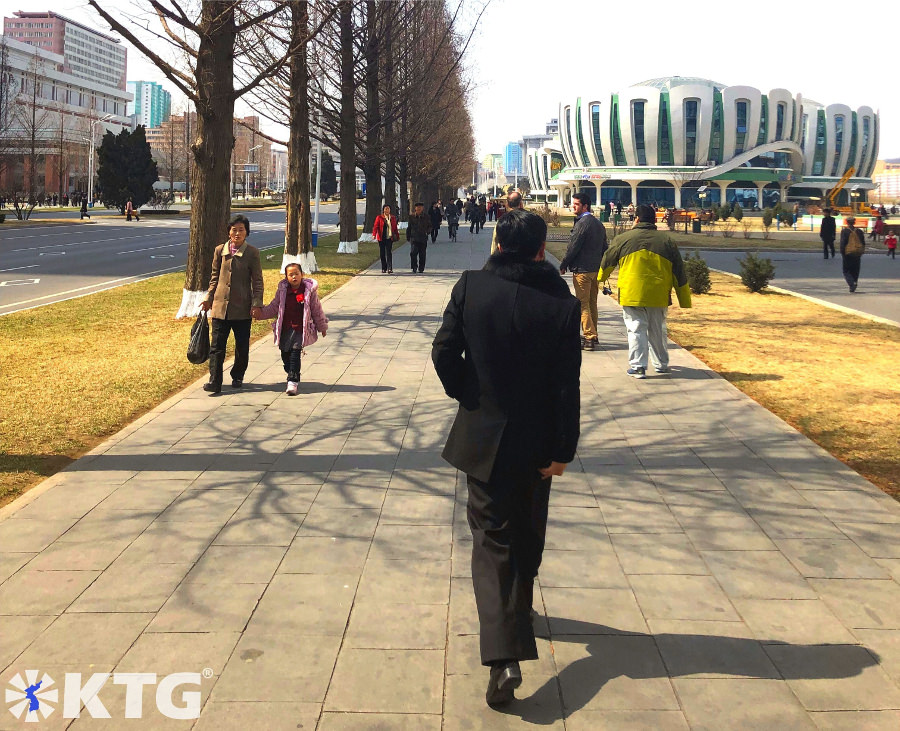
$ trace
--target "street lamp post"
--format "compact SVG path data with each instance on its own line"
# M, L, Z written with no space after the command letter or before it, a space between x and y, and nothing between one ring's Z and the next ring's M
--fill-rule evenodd
M244 196L245 202L248 197L247 195L248 179L249 176L248 171L248 166L250 165L251 153L257 149L261 148L263 145L258 145L253 147L248 150L247 161L245 165L244 174Z
M100 118L92 121L90 124L90 130L89 169L88 192L88 206L93 207L94 198L93 193L94 169L95 145L95 125L102 122L105 122L111 119L113 115L107 114Z

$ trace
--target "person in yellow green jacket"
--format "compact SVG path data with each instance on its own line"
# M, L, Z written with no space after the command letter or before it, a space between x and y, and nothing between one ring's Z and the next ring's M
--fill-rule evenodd
M671 289L675 289L681 308L691 308L691 295L679 249L668 233L657 230L655 211L648 205L638 205L633 229L618 235L602 258L598 281L605 282L618 265L619 304L623 307L623 317L627 332L629 351L629 375L639 379L645 379L649 356L657 373L669 373L666 319L668 307L671 303Z

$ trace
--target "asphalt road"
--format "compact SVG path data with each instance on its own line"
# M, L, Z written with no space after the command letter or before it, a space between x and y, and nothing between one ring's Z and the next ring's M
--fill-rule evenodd
M125 223L121 216L113 217L95 217L92 223L55 226L35 225L4 230L0 242L0 315L44 305L89 294L172 271L183 270L186 262L189 222L186 218L154 220L144 216L140 222ZM250 242L260 249L283 246L285 213L283 209L247 212L251 225ZM320 234L337 230L337 204L325 204L320 213Z
M765 252L760 256L771 259L775 267L775 277L773 285L876 316L900 322L900 258L892 260L882 252L872 251L863 257L858 288L855 293L850 293L841 273L841 259L839 254L833 259L825 260L821 253ZM737 274L741 270L738 261L746 252L729 251L700 251L710 267Z

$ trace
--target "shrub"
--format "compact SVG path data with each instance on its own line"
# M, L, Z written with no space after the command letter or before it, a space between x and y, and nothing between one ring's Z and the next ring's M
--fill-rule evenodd
M782 225L790 227L794 226L793 225L793 213L789 211L783 211L780 215L780 220Z
M763 237L764 239L768 239L770 234L770 229L774 221L775 213L772 208L765 208L762 212L762 222L764 230Z
M740 222L743 218L743 209L739 203L735 203L734 208L733 206L732 214L736 221Z
M5 214L1 213L0 214L0 224L4 223L5 221Z
M752 226L752 222L748 220L744 221L741 221L741 226L743 233L744 239L750 239L752 236L751 232Z
M766 258L761 258L749 251L743 259L738 259L740 266L740 276L743 284L752 292L759 292L766 288L774 277L775 272L775 268L770 259Z
M692 254L689 254L684 260L685 271L691 292L695 294L703 294L708 293L711 289L711 283L708 266L704 259L696 251Z
M723 223L722 230L722 234L724 238L731 238L734 236L736 223L733 221L727 221Z
M721 220L726 221L732 214L731 207L726 203L719 207L717 211L718 216Z

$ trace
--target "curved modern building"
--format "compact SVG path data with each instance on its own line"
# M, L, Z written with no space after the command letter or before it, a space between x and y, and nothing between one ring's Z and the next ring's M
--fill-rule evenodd
M750 86L728 86L706 79L678 76L648 80L607 96L587 97L559 105L559 137L539 150L528 150L526 163L533 196L540 200L557 200L566 203L575 191L588 192L596 202L651 203L677 207L735 201L746 207L764 207L786 199L823 200L849 169L853 170L836 203L843 205L865 198L865 192L873 188L871 176L878 155L879 115L867 106L854 110L840 103L826 106L779 88L764 93Z

